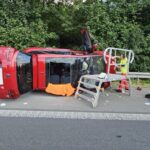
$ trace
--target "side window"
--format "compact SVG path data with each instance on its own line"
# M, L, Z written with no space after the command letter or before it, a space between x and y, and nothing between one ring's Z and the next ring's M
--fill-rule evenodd
M93 69L95 74L98 74L102 72L105 72L105 65L103 59L103 57L94 57L93 60Z
M19 53L16 60L17 62L17 73L18 87L21 94L25 93L31 90L32 90L32 65L31 56L28 55L20 52Z
M82 58L80 59L81 65L80 72L81 70L82 74L89 74L90 60L90 58L88 57L84 58Z

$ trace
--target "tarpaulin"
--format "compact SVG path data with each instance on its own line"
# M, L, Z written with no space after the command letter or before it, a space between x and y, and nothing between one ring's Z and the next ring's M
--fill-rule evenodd
M74 93L75 89L76 88L72 87L72 86L70 83L66 84L52 84L50 82L45 90L47 93L51 93L52 94L66 96L70 96Z

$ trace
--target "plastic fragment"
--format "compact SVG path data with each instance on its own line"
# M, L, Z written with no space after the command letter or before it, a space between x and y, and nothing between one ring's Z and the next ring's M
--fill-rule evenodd
M1 103L0 105L1 107L5 107L6 105L6 103Z
M29 103L25 102L22 104L26 105Z

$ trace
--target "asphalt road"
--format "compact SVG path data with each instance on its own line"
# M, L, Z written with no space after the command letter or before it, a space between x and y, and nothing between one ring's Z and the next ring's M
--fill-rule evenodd
M37 118L18 118L0 117L0 150L150 150L150 121L126 121L96 120L91 120L59 119Z
M74 96L69 97L57 96L49 94L47 94L43 92L32 92L25 94L21 96L17 99L15 100L13 99L9 100L5 99L5 100L0 99L0 110L4 109L23 110L38 110L47 111L45 110L52 111L71 111L80 112L78 111L87 112L99 112L120 113L146 113L150 114L150 99L145 99L145 94L146 94L150 93L150 88L145 88L141 90L143 91L137 91L136 89L132 89L132 94L133 95L129 96L126 94L118 93L115 91L111 91L108 89L100 95L98 105L94 110L91 103L84 100L75 99Z

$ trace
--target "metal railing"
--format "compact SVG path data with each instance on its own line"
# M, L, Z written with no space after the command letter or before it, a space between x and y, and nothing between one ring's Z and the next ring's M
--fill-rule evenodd
M125 54L125 56L127 59L128 71L126 72L129 72L129 65L133 62L134 58L134 52L132 50L117 48L109 47L105 49L104 52L103 56L105 64L108 64L108 70L107 72L109 76L110 71L110 67L115 65L114 64L113 62L112 64L112 58L117 58L115 57L118 56L121 54ZM116 63L116 59L115 59L115 63ZM116 65L118 65L117 63Z
M150 72L129 72L128 75L128 77L133 78L147 79L150 79ZM117 74L120 74L120 72L117 72Z
M150 79L150 73L148 72L129 72L128 75L130 78L137 78Z
M150 72L129 72L128 75L128 77L133 78L147 79L150 79ZM120 72L117 72L117 74L120 74Z

